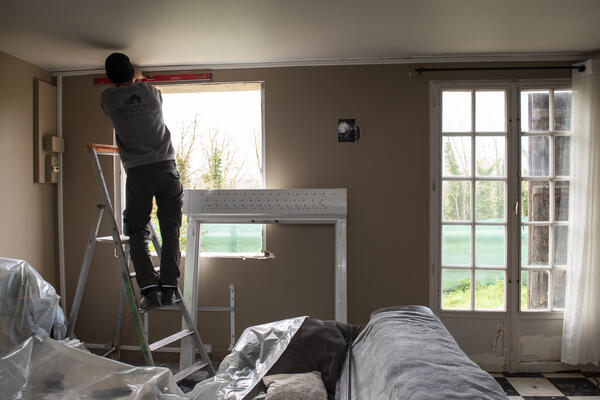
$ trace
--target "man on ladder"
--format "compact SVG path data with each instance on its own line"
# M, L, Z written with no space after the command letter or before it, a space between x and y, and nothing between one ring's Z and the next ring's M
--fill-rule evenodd
M170 305L180 301L177 290L180 258L179 239L182 216L182 206L183 190L175 160L175 152L172 145L170 132L163 121L161 92L155 87L140 81L143 77L131 64L128 57L121 53L113 53L106 58L105 67L107 76L115 86L107 89L101 94L101 107L112 120L116 134L116 140L122 162L127 173L126 192L126 205L124 213L124 233L129 236L130 256L136 273L136 277L142 298L140 302L140 308L145 311L164 305ZM160 231L162 239L162 250L160 256L160 273L156 273L150 259L148 244L150 232L147 226L150 219L154 197L156 198Z

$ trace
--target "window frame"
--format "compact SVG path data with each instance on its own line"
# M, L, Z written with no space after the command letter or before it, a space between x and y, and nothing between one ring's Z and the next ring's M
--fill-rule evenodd
M265 120L266 116L265 111L265 81L253 81L219 82L212 81L210 82L199 82L195 83L185 82L169 82L149 83L154 86L174 88L185 86L187 89L179 91L183 93L195 92L189 87L200 86L232 86L239 85L242 87L248 84L255 84L260 87L261 117L261 164L262 168L261 185L261 189L266 189L266 137ZM201 258L216 258L239 259L243 260L250 259L270 259L275 257L273 253L267 251L267 247L266 224L262 224L261 235L261 252L257 253L212 252L200 252ZM125 208L125 193L126 175L119 157L115 157L113 164L115 213L121 216ZM120 230L122 230L122 218L117 218ZM186 249L182 247L181 252L183 259L186 255ZM116 144L115 132L113 128L113 144ZM168 93L178 93L177 88L172 91L170 89ZM154 251L150 256L155 257L158 256Z
M430 244L429 261L430 282L429 305L439 316L478 318L486 319L502 317L508 313L516 315L523 319L560 319L563 315L563 310L521 311L520 300L520 253L520 223L519 219L521 214L520 191L521 178L520 173L520 91L532 88L542 88L554 90L571 89L571 79L543 80L480 80L430 81L429 94L429 197L430 208L429 212L430 228L429 240ZM452 136L442 134L442 91L447 90L461 90L472 91L506 89L506 129L505 190L506 206L505 213L506 235L505 309L496 311L486 310L477 311L474 307L475 292L472 293L472 310L456 310L442 309L441 282L442 278L441 255L442 209L442 145L444 136ZM475 265L471 265L471 288L475 289L474 275ZM469 135L476 136L475 125ZM476 123L474 113L471 122ZM476 175L469 179L476 180ZM471 220L475 223L475 215Z

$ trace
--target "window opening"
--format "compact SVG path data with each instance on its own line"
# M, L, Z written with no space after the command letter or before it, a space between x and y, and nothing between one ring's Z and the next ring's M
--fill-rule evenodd
M263 131L262 124L262 83L242 83L172 85L156 86L162 92L164 120L171 133L172 142L176 152L176 160L184 189L264 189ZM258 256L264 253L263 235L264 225L258 224L202 224L201 252L214 256ZM187 237L187 218L184 214L180 238L181 251L185 252ZM156 230L160 232L154 203L151 220Z

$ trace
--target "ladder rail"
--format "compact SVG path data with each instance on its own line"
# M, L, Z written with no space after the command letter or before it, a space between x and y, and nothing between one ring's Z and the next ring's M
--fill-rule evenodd
M148 225L150 232L151 241L153 244L159 258L160 260L161 255L162 247L155 229L152 223L150 222L149 221Z
M119 292L119 296L117 310L117 317L115 323L115 327L113 339L113 347L118 355L120 355L120 339L122 323L123 312L124 304L124 299L126 294L126 290L124 282L121 282Z
M136 332L144 360L147 365L154 365L152 355L149 349L147 338L144 334L141 325L141 320L130 279L129 270L127 267L127 262L120 236L120 234L109 194L96 150L95 146L89 146L89 152L91 161L103 199L110 215L110 219L112 227L112 232L116 253L121 269L121 275L125 288L127 300L134 322Z
M229 351L232 351L235 345L235 287L231 284L229 285L230 301L230 342Z
M67 337L73 338L74 331L83 295L83 291L86 282L97 237L104 209L104 204L98 204L96 214L88 240L86 249L81 269L75 294L71 308L68 325Z
M210 376L212 376L216 373L213 367L207 352L204 344L197 330L197 327L194 326L192 319L182 299L178 304L188 327L193 327L194 333L192 337L198 349L202 361L208 363L208 367ZM181 300L182 298L181 289L177 288L178 295Z

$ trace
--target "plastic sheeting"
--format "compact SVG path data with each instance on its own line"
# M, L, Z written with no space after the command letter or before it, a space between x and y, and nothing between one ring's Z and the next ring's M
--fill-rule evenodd
M139 400L154 399L167 400L171 399L176 400L183 398L183 394L177 386L170 371L164 368L150 367L133 367L129 365L91 354L43 336L33 336L0 360L0 387L3 398L11 400L23 399L42 400L108 399L123 398Z
M0 257L0 355L4 354L33 335L51 336L58 340L65 337L66 331L65 320L63 312L59 305L60 297L52 286L42 278L40 274L26 261Z
M281 356L304 321L306 317L298 317L251 327L246 329L234 347L233 352L223 360L215 377L199 383L189 395L192 400L242 400L248 395Z
M63 343L41 336L30 338L0 359L0 391L3 397L11 400L24 399L42 399L46 400L65 399L111 399L115 398L133 400L242 400L248 395L282 354L306 317L299 317L247 328L238 341L232 352L222 362L216 376L199 383L190 393L184 394L175 383L172 373L167 368L151 367L135 367L73 348L69 343Z

